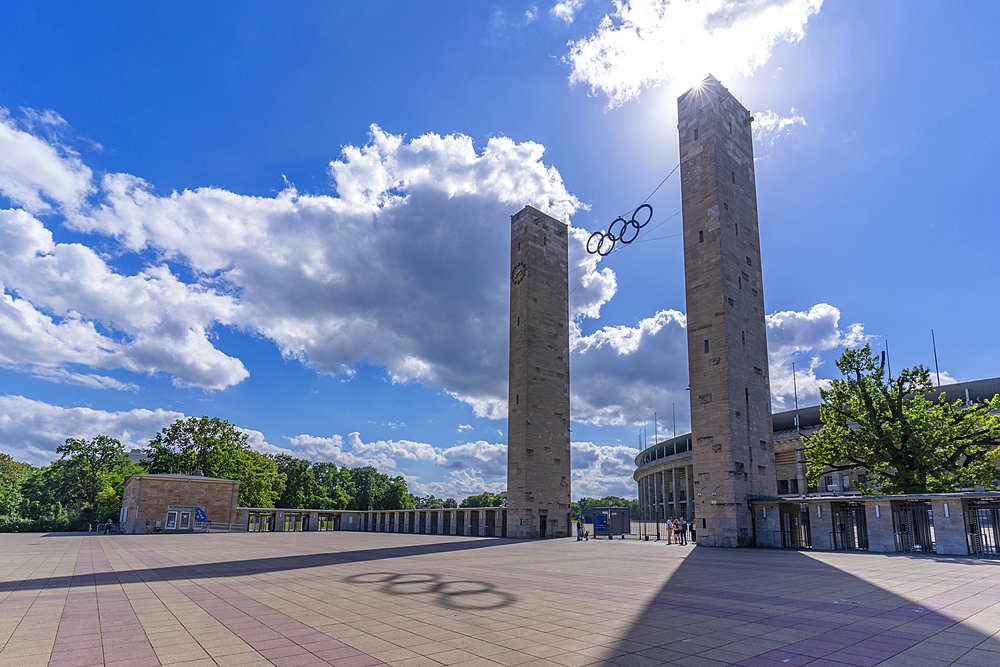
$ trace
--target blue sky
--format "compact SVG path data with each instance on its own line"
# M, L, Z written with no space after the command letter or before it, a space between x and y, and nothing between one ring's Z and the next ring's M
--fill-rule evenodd
M0 21L0 450L37 465L51 461L62 439L106 433L137 447L178 416L219 416L247 430L255 448L407 475L414 492L456 497L505 487L509 216L529 203L571 222L572 381L574 496L636 495L631 476L641 428L668 434L688 429L683 277L677 174L651 196L656 227L625 251L598 262L582 251L582 238L643 201L677 164L676 97L711 71L753 112L760 229L774 409L792 407L791 363L796 363L799 405L814 404L840 350L865 341L890 350L892 366L932 365L931 328L945 382L1000 376L999 329L992 275L1000 234L994 200L1000 70L995 3L848 3L816 0L691 2L569 0L545 3L298 3L292 8L267 4L81 7L76 3L17 3Z

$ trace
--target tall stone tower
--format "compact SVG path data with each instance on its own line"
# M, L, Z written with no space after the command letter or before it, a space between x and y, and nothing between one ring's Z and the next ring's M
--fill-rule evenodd
M712 75L678 99L678 108L690 388L696 525L699 545L727 547L748 546L752 543L752 515L746 503L748 496L776 494L768 366L750 113Z
M527 206L511 218L511 258L507 536L514 538L563 537L570 535L570 434L568 264L567 225L531 207Z

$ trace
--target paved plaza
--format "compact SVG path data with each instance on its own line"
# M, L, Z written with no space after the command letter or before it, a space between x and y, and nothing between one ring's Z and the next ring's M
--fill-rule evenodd
M915 667L1000 666L1000 563L966 558L872 554L695 548L650 542L550 540L536 541L370 533L330 532L127 536L45 535L0 535L0 667L112 665L401 665L643 665L821 667L888 665Z

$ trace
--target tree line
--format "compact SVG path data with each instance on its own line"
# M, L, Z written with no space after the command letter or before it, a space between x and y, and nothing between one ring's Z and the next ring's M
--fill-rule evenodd
M240 481L239 505L245 507L336 510L386 510L454 507L505 506L507 493L471 495L459 504L454 498L440 499L410 494L403 476L389 476L370 466L341 467L329 462L313 462L282 454L274 455L258 452L249 447L247 434L226 421L208 417L179 419L159 432L144 449L146 460L132 462L120 441L102 434L90 439L69 438L56 449L61 458L38 469L0 452L0 532L84 530L91 524L119 518L124 486L130 474L194 474Z

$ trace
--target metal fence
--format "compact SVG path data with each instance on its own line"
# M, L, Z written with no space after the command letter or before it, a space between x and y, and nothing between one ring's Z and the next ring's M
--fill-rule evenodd
M194 521L194 532L247 532L248 528L246 523L202 522Z
M997 557L1000 553L998 546L998 533L1000 533L1000 502L989 500L969 501L967 505L967 514L969 522L967 537L970 553L976 555Z
M660 541L667 542L668 538L667 524L662 522L631 520L629 533L616 533L610 536L601 534L600 539L630 539L646 541ZM593 523L584 523L584 530L588 531L591 539L596 539ZM695 533L688 529L685 540L690 543L695 541ZM576 537L576 525L574 521L572 536ZM670 535L670 542L675 541L675 536L671 530Z
M893 522L896 551L904 553L936 553L933 520L930 501L898 501L892 503Z

